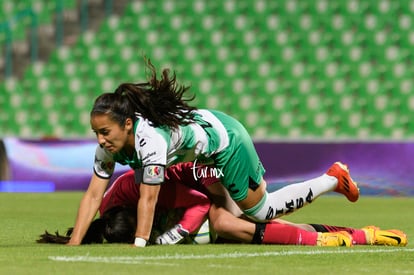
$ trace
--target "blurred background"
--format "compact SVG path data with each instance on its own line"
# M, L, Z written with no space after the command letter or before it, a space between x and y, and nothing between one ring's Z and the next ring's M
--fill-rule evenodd
M318 0L229 0L218 1L198 0L15 0L0 2L0 42L2 54L0 60L0 137L15 136L29 138L55 137L60 138L78 138L93 137L89 124L89 112L96 96L103 92L113 91L119 83L129 81L140 82L146 79L143 56L149 57L159 70L166 67L176 71L178 78L183 84L191 85L198 107L215 108L229 113L241 120L255 139L339 139L366 140L381 139L404 140L414 138L414 125L410 117L414 104L414 67L412 63L414 39L414 0L354 0L340 1Z
M158 69L169 68L175 71L180 82L191 86L196 98L194 103L197 107L218 109L233 115L245 125L255 141L342 142L401 142L412 141L414 137L414 123L411 117L414 106L414 51L414 0L351 0L343 1L321 0L226 0L220 1L196 0L1 0L0 5L0 138L93 140L94 136L89 126L89 112L96 97L103 92L112 92L121 82L142 82L147 80L143 56L149 57Z

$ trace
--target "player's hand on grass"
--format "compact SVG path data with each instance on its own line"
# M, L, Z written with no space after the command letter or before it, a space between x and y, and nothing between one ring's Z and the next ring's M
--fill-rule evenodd
M81 241L79 241L73 238L72 237L66 245L71 246L76 246L81 245Z

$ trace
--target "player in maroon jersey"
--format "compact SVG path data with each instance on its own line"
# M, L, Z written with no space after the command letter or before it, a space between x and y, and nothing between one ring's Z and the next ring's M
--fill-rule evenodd
M173 244L183 242L188 236L197 231L207 218L210 206L210 200L206 195L180 183L187 178L178 173L168 173L173 172L174 168L166 170L166 183L162 186L156 207L157 217L154 222L154 229L151 238L151 243L162 244ZM135 183L134 171L130 170L117 178L106 192L99 208L100 218L94 220L90 226L85 236L82 241L82 244L93 243L101 243L105 240L109 242L126 243L133 243L136 224L136 204L140 196L139 191L139 184ZM65 236L59 235L56 231L56 235L50 234L46 231L37 242L68 243L73 228L70 228ZM166 213L171 213L172 208L179 215L178 219L171 218L166 220ZM205 178L202 185L209 184L209 179ZM158 233L167 230L163 235ZM172 220L177 224L171 224Z

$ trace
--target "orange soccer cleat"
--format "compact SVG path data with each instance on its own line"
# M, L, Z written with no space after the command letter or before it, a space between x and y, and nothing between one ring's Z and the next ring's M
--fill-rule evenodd
M352 202L356 202L358 200L359 196L359 189L356 182L354 182L350 176L348 166L340 162L335 162L328 170L326 173L327 175L335 177L338 179L337 187L333 190L346 196L348 200Z

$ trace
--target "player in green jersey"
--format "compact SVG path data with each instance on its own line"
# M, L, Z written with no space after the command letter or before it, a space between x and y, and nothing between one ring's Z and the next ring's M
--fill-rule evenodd
M201 110L187 104L192 99L184 97L190 87L177 84L175 73L171 75L168 69L163 70L159 80L155 68L148 59L147 64L150 74L147 82L138 84L128 83L121 84L113 93L104 93L96 99L91 112L91 126L97 137L98 143L95 158L94 172L88 188L81 201L73 233L68 245L79 245L98 209L116 162L130 166L136 170L136 181L142 183L140 187L140 197L137 207L138 222L136 232L135 246L145 246L150 234L154 215L154 210L161 185L164 181L164 169L173 164L190 161L194 162L193 173L194 177L202 177L207 173L212 173L219 178L221 183L214 184L209 187L209 192L214 195L213 203L224 208L224 195L219 185L222 184L245 215L256 221L268 221L294 211L311 202L320 195L330 191L342 193L353 203L359 198L359 190L356 183L351 179L347 166L339 162L334 163L322 176L300 183L292 184L271 193L266 191L266 183L263 177L265 171L259 158L249 135L241 123L224 113L212 110ZM214 162L215 168L207 171L196 165L200 163Z

